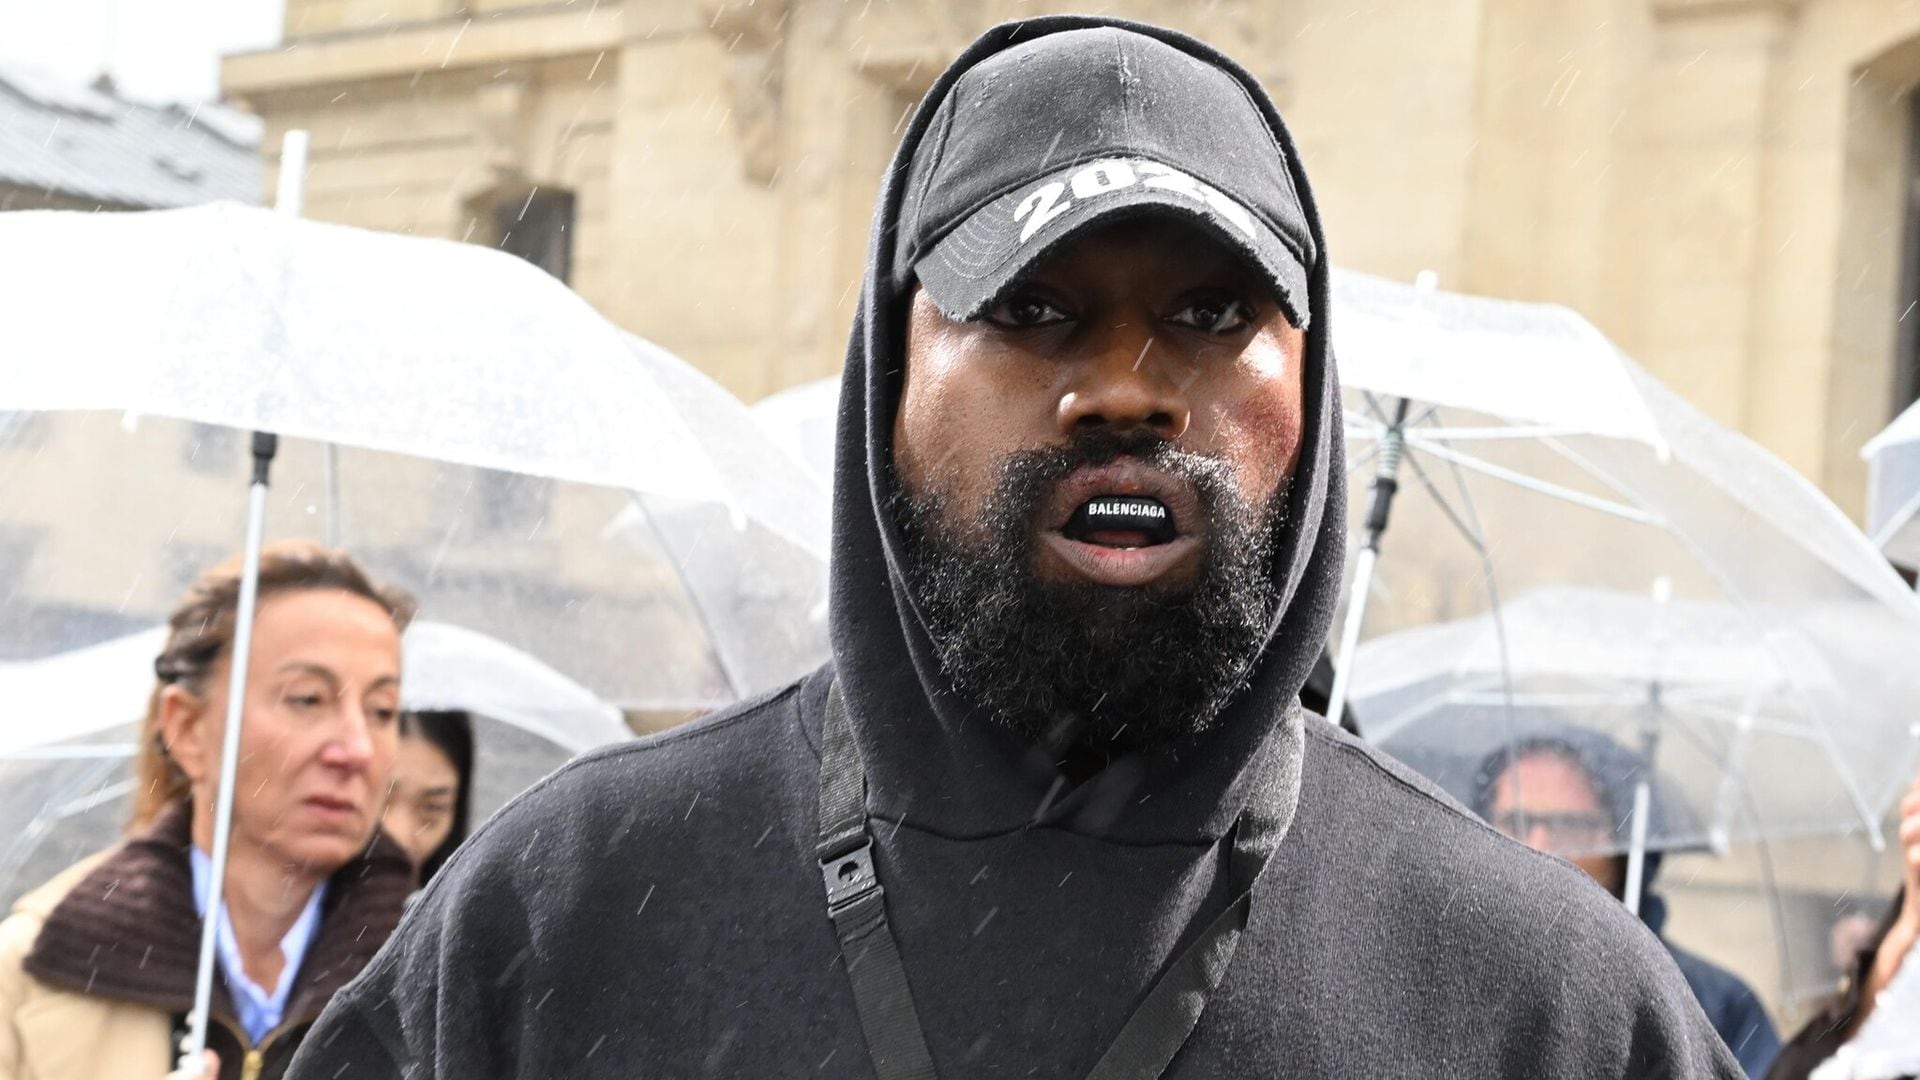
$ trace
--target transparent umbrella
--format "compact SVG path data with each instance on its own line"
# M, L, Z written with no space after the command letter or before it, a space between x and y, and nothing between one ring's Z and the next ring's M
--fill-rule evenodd
M1867 442L1861 452L1869 467L1867 532L1893 562L1909 567L1920 567L1920 403L1905 409L1891 424Z
M709 704L776 685L816 664L824 647L806 627L782 639L761 610L704 601L685 566L723 549L734 563L816 566L825 551L826 494L820 483L757 429L744 406L687 364L608 323L560 283L521 260L486 248L308 222L234 205L113 216L29 211L0 217L0 284L11 300L0 408L26 412L0 446L0 513L35 550L26 588L0 615L0 651L63 652L128 628L110 582L139 600L182 576L162 565L237 547L243 519L228 512L243 450L234 432L265 430L292 437L274 467L278 501L270 530L325 535L422 594L428 610L532 652L623 708ZM648 528L642 542L602 535L601 526L628 509L654 520L671 513L673 527Z
M828 484L832 481L840 383L840 376L836 375L795 386L771 395L753 404L750 409L755 419L775 442L787 449Z
M1446 294L1352 273L1335 275L1333 326L1345 392L1357 542L1362 548L1343 626L1343 675L1385 697L1359 708L1383 738L1418 739L1418 723L1475 727L1478 746L1515 742L1548 706L1554 722L1583 724L1640 753L1673 782L1685 813L1651 815L1651 783L1642 784L1623 836L1639 851L1817 832L1859 830L1878 846L1881 817L1911 777L1916 743L1910 703L1920 699L1920 668L1902 659L1920 652L1920 607L1867 539L1809 483L1749 440L1716 425L1648 375L1577 315L1562 308ZM1422 645L1373 637L1439 623Z
M0 218L0 291L9 297L0 406L42 422L10 425L41 439L60 426L58 452L0 464L0 505L32 517L16 527L33 547L57 533L0 618L0 641L12 636L40 654L96 642L105 613L125 618L160 549L209 524L222 549L247 536L236 651L244 659L251 621L253 562L267 528L269 466L281 436L304 440L305 461L282 461L279 490L310 498L322 532L422 595L424 611L494 633L624 706L660 705L661 683L722 700L792 677L815 660L817 634L802 622L782 641L758 627L745 650L727 620L743 613L702 603L681 570L685 537L657 529L653 561L606 539L602 525L627 504L650 514L649 499L718 508L733 533L759 532L805 551L825 534L826 501L809 474L763 439L740 403L672 357L615 327L554 279L508 255L478 247L326 225L240 206L134 214L17 213ZM73 464L71 454L129 452L131 444L46 418L98 417L106 412L136 435L142 415L190 425L189 473L206 441L256 431L244 530L220 509L239 507L234 488L200 493L209 511L187 519L194 484L181 484L180 432L161 423L161 456ZM236 707L225 737L212 860L222 873L239 724ZM211 923L203 935L191 1054L200 1045L214 949ZM102 604L98 584L118 580L127 594L117 605ZM164 540L135 536L158 521Z

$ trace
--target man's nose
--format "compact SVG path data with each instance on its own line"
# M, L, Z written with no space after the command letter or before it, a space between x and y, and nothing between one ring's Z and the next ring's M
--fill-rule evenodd
M1169 441L1179 438L1188 428L1192 412L1186 389L1191 380L1175 380L1164 347L1155 341L1151 323L1137 322L1113 325L1089 341L1057 410L1061 430L1069 437L1091 428L1106 427L1118 430L1145 429Z

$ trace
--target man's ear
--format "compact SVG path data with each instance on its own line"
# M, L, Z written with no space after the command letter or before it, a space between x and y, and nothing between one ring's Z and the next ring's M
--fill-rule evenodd
M207 744L206 702L198 695L178 684L171 684L162 689L159 702L159 722L160 736L172 759L193 784L199 785L207 772L205 748Z

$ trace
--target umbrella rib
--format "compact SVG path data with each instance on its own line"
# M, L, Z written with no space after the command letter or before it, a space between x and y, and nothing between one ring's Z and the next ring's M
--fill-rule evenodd
M1410 455L1404 459L1412 469L1416 478L1433 499L1435 503L1477 554L1484 557L1487 553L1482 539L1473 528L1458 515L1426 471L1417 455Z
M1531 425L1508 425L1502 426L1458 427L1434 427L1423 429L1421 434L1424 439L1442 440L1451 443L1465 441L1493 441L1544 440L1574 437L1590 436L1593 432L1561 426Z
M1469 525L1474 545L1480 556L1489 603L1489 615L1494 633L1499 662L1500 689L1503 697L1502 715L1511 749L1514 735L1512 658L1506 632L1505 617L1500 597L1497 573L1487 545L1475 502L1460 463L1453 462L1451 469ZM1414 463L1417 475L1425 476L1416 456L1408 459ZM1438 448L1438 444L1428 444L1428 451ZM1429 410L1425 417L1432 417L1433 411Z
M686 578L686 594L693 612L711 647L718 666L736 700L744 699L747 695L744 681L727 655L716 632L705 603L691 575L686 575L680 551L670 542L652 513L645 505L637 493L630 493L629 497L633 506L647 524L662 552Z
M1531 491L1641 524L1656 526L1665 525L1659 518L1641 509L1591 495L1542 480L1428 440L1409 431L1407 442L1459 468L1466 468ZM1553 445L1554 440L1541 440L1545 445Z
M1825 751L1876 852L1883 849L1885 841L1878 820L1849 764L1841 754L1830 729L1823 725L1809 724L1809 738ZM1684 531L1667 522L1657 522L1668 534L1689 551L1714 577L1733 600L1744 608L1749 602L1742 589L1718 570L1715 564ZM1612 478L1572 449L1553 439L1541 440L1564 458L1625 497L1633 498L1633 492ZM1799 697L1810 718L1819 715L1802 687L1789 681L1787 689ZM1767 634L1763 632L1757 635L1764 648L1780 662L1780 657Z
M1881 525L1870 538L1876 546L1884 550L1899 531L1908 525L1920 511L1920 491L1916 491L1913 497L1896 509Z

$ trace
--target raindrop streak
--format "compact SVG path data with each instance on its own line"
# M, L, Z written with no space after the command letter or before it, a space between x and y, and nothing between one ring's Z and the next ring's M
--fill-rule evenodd
M446 68L473 19L467 18L456 33L439 65L442 69Z
M973 936L978 936L994 918L999 908L995 907L988 911L986 915L975 928L973 932Z
M636 916L639 916L644 910L651 898L658 884L650 884L641 904L636 910Z

